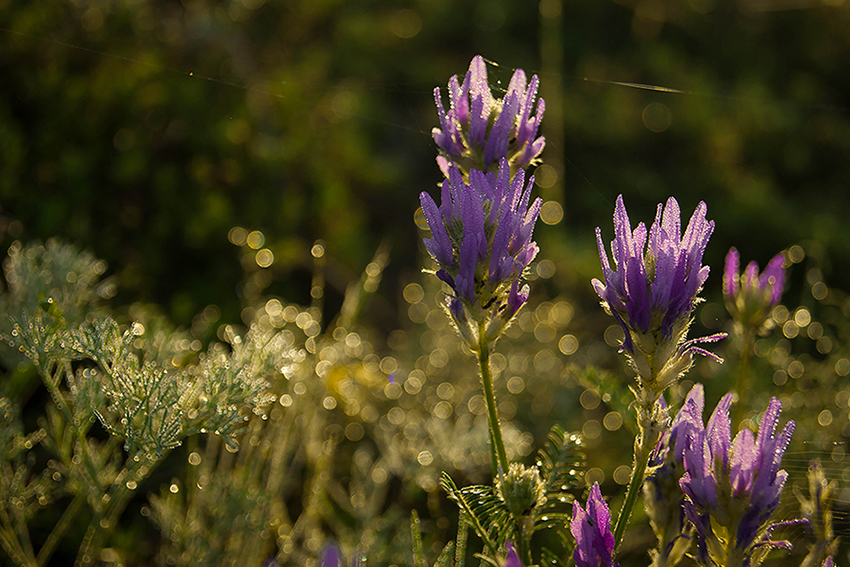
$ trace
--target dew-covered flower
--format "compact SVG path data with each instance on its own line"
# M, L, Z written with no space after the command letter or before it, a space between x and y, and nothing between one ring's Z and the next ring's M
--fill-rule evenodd
M679 378L692 365L692 355L697 353L721 360L695 344L719 340L725 333L686 341L687 331L692 321L695 306L700 300L697 296L709 274L709 267L702 264L703 255L715 223L706 219L707 206L700 201L683 235L681 230L679 205L673 197L669 198L665 206L658 205L655 221L648 231L642 222L633 231L621 194L617 199L614 216L615 237L611 244L613 267L609 260L602 238L601 230L597 227L597 240L604 280L593 279L592 283L604 306L620 322L625 334L621 349L629 358L638 378L638 401L648 406L654 403L665 389Z
M770 548L791 548L788 541L771 541L771 531L780 524L772 523L771 519L778 507L781 493L788 475L779 466L794 429L794 421L788 422L779 435L775 435L781 408L779 401L772 397L762 418L757 437L750 429L742 429L732 441L729 411L733 394L727 394L718 404L705 429L701 426L690 430L683 455L686 472L679 483L686 496L685 513L697 532L697 558L702 565L714 565L728 567L758 565Z
M455 74L448 82L449 109L445 109L439 87L434 92L441 127L433 129L432 135L440 150L439 165L444 174L449 178L449 164L454 163L466 175L473 169L485 172L496 170L501 159L506 158L513 174L533 163L545 147L545 138L536 136L545 108L544 102L541 98L537 104L536 113L532 116L539 81L536 75L528 83L524 71L519 69L514 73L503 100L493 97L488 83L486 65L482 56L476 56L472 61L462 83Z
M442 184L440 205L425 191L419 197L432 237L424 239L425 248L439 265L436 275L451 287L453 294L448 299L448 311L467 343L475 350L479 345L479 331L484 324L487 342L496 337L528 298L528 287L521 284L522 274L538 253L537 244L531 240L542 202L539 197L529 204L534 177L525 185L525 173L520 171L512 177L507 160L502 158L497 172L483 173L477 170L471 170L467 182L456 167L449 167L449 176Z
M594 483L587 500L586 511L576 500L573 504L573 513L570 529L576 541L574 556L576 567L609 567L615 564L613 560L614 546L614 536L611 530L611 519L608 506L602 496L598 483Z
M757 330L764 324L772 309L780 301L784 286L785 270L783 266L784 256L780 253L772 258L763 272L759 274L758 264L754 261L749 263L743 273L739 273L740 259L738 251L733 247L729 251L726 257L723 281L723 292L728 310L736 322L747 329Z

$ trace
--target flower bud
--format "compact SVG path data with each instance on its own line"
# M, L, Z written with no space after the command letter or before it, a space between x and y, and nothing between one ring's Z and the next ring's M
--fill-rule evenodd
M498 496L506 505L511 514L516 518L526 515L535 507L545 503L544 483L536 466L527 467L519 463L511 463L507 474L501 473L496 482L496 488Z

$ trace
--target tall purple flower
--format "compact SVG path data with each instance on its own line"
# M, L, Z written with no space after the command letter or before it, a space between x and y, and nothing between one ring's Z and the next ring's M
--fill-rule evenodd
M779 303L784 288L785 270L783 266L784 256L780 253L772 258L763 272L759 274L758 264L754 261L749 263L743 273L739 272L740 259L738 251L734 247L729 250L726 259L723 280L723 292L728 310L737 324L741 325L746 329L757 330L764 324L772 308Z
M775 398L771 399L756 436L748 429L742 429L732 442L729 412L733 394L727 394L716 407L706 428L698 427L690 430L683 455L686 472L680 481L680 485L686 496L685 513L697 531L698 560L702 565L743 566L758 565L768 549L773 547L790 548L790 543L783 541L771 541L771 531L778 525L770 522L779 504L779 499L788 474L779 468L794 429L794 422L788 422L779 435L775 436L781 405Z
M586 510L577 502L573 502L573 515L570 528L576 542L574 557L576 567L609 567L615 564L613 560L614 548L614 536L611 530L611 519L608 506L602 496L598 483L593 484L587 502Z
M439 165L445 176L449 178L449 163L454 163L466 175L473 169L485 172L495 170L499 165L501 159L506 157L513 173L534 163L545 146L545 138L536 136L545 108L544 100L540 99L537 105L536 113L532 116L539 81L536 75L527 83L525 72L519 68L513 75L504 99L493 98L488 82L485 60L480 56L475 56L461 84L455 74L448 82L449 110L445 109L439 87L434 92L441 127L433 129L432 135L440 150Z
M615 237L611 244L613 267L609 261L602 238L601 230L597 227L597 240L604 280L593 279L592 283L604 306L619 322L625 333L621 350L626 353L638 376L640 401L650 405L660 397L661 393L690 367L694 352L721 360L695 344L719 340L724 334L686 341L686 335L693 318L694 307L699 300L698 295L709 274L709 267L702 264L703 255L715 223L706 219L707 206L700 201L683 235L681 230L679 205L673 197L669 198L665 206L658 205L655 221L648 231L642 222L633 231L621 194L617 199L614 216Z
M512 177L507 159L502 158L497 172L483 173L477 170L470 171L467 184L457 167L449 167L449 176L442 184L440 205L425 191L420 196L422 208L432 234L431 238L424 239L425 247L440 267L436 275L451 287L453 294L448 301L449 312L473 350L479 346L479 325L484 323L489 340L494 339L527 299L527 286L520 287L522 275L538 252L537 244L531 240L542 202L539 197L529 206L533 176L525 186L525 175L522 170Z

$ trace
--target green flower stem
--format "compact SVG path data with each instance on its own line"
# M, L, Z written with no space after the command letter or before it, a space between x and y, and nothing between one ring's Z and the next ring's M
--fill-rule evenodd
M484 326L482 324L479 332L480 340L477 354L480 368L485 401L487 406L491 443L495 451L496 461L494 477L501 471L508 473L508 463L498 415L490 367L489 354L489 343L485 338Z
M634 462L631 477L626 496L618 517L614 532L614 550L618 549L626 528L630 520L633 508L641 489L643 483L650 454L656 440L657 435L652 435L653 429L650 429L652 409L638 408L639 437L635 440L634 453Z
M518 555L521 559L522 565L532 565L533 561L531 553L531 536L533 532L533 520L528 516L523 516L520 520L516 522L519 535L516 542Z
M733 410L733 425L739 424L746 413L746 409L743 403L743 393L748 386L751 357L754 349L755 338L754 331L750 329L746 329L741 333L744 343L738 370L738 374L736 386L736 391L738 395L738 401Z

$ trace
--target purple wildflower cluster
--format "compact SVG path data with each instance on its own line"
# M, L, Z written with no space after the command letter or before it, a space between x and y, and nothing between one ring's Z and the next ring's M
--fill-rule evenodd
M772 258L763 272L759 274L758 264L754 261L749 263L742 274L740 270L740 257L736 248L731 248L726 257L723 281L723 292L728 310L737 324L741 325L746 329L757 330L764 324L772 308L778 304L783 291L785 275L783 264L785 257L780 253Z
M699 300L698 295L709 274L709 267L702 264L703 255L715 223L706 219L707 206L701 201L682 235L679 204L670 197L664 207L659 203L655 220L649 230L642 222L633 230L621 195L617 199L614 217L615 237L611 244L613 267L609 261L602 238L601 230L597 227L597 239L604 280L593 279L592 283L604 306L618 321L625 333L621 350L625 352L637 374L639 402L650 405L691 366L693 353L720 359L696 344L719 340L724 334L686 341L685 337L693 318L693 310Z
M611 518L608 506L602 496L598 483L594 483L590 491L585 510L578 501L573 503L573 514L570 528L576 542L576 547L573 555L576 567L610 567L615 564L613 560L614 552L614 537L611 531Z
M780 495L788 475L780 466L794 429L794 422L788 422L779 435L775 435L781 407L780 402L773 397L762 419L757 437L746 427L732 441L729 411L732 401L732 393L723 397L710 417L707 428L703 426L701 412L690 411L683 422L687 423L684 434L686 441L683 452L685 473L680 480L680 485L686 496L684 503L685 514L697 531L697 557L702 565L743 566L758 564L762 554L772 547L790 548L790 543L783 541L771 541L771 532L777 525L770 521L779 504Z
M420 194L420 203L433 237L424 239L425 247L439 266L436 275L449 286L453 292L447 303L449 313L468 346L475 351L494 340L528 298L528 287L521 284L522 274L536 256L538 248L531 236L543 202L539 197L530 203L534 177L527 179L523 169L539 155L545 143L543 137L534 139L543 111L542 100L533 119L529 117L537 89L537 78L526 88L525 74L520 70L516 72L504 100L499 102L490 95L483 58L475 57L462 86L454 76L448 84L452 102L449 113L444 110L437 89L437 105L442 129L434 129L434 138L441 150L440 165L446 179L442 182L440 206L426 191Z
M483 172L491 171L500 166L501 160L506 158L513 173L533 164L545 147L545 138L536 136L545 108L545 103L541 98L537 105L536 113L532 116L539 81L535 74L528 84L524 70L518 69L513 75L504 99L493 98L488 81L485 60L480 56L475 56L461 84L456 74L448 82L449 110L445 111L439 87L434 92L441 128L433 128L432 135L441 152L438 163L445 176L449 177L452 164L466 175L473 169Z

